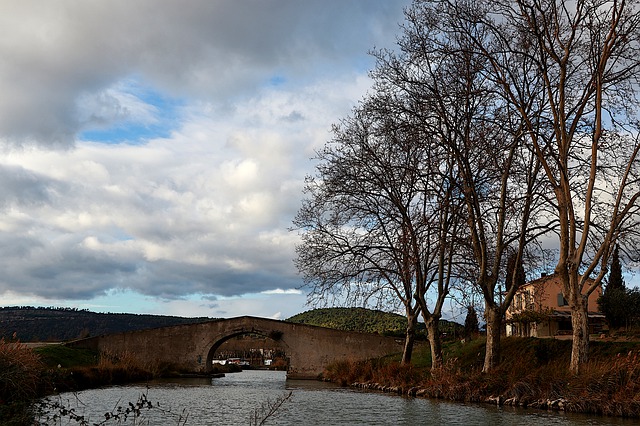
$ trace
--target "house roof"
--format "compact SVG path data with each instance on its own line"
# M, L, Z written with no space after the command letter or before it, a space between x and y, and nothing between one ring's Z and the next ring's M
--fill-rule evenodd
M558 275L554 273L555 274L544 275L538 278L528 282L523 285L537 284L549 281L554 281L557 279L559 279Z
M541 276L541 277L528 282L522 285L518 290L519 291L524 288L529 286L534 285L546 284L547 282L558 281L559 281L559 275L554 273L552 274ZM593 282L593 278L589 278L588 281Z

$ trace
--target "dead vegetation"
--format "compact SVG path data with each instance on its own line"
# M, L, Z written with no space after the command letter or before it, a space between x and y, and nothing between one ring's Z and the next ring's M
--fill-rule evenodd
M465 402L484 402L496 404L635 418L640 417L640 343L594 342L590 355L591 359L579 375L574 375L567 370L572 342L549 339L518 338L506 338L503 342L501 365L489 374L482 372L482 362L484 355L484 341L480 339L464 344L457 342L449 343L446 348L446 361L441 369L432 371L428 368L428 353L418 355L414 366L402 366L397 360L383 359L360 362L345 361L333 364L327 370L324 378L345 386L355 386L395 393Z

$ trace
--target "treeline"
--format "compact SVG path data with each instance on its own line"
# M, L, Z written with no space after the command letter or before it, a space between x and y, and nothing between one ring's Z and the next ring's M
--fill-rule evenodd
M71 307L56 307L52 306L46 307L24 306L9 306L7 307L0 308L1 309L24 310L47 310L56 311L79 312L89 312L89 309L82 309Z
M403 315L376 310L361 308L336 307L315 309L298 314L286 320L287 321L348 331L364 332L395 336L402 336L406 333L407 319ZM440 328L442 332L451 335L462 335L464 327L454 322L441 320ZM424 323L418 323L416 331L420 334L426 334Z
M16 306L0 308L0 338L7 340L19 340L23 342L54 341L63 341L99 335L176 325L209 321L213 319L204 317L190 318L171 316L140 314L108 313L99 313L73 308Z

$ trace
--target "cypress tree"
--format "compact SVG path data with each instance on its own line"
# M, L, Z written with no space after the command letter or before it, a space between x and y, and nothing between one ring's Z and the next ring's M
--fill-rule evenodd
M615 289L620 290L625 290L625 283L622 274L622 270L619 257L619 250L617 245L616 245L613 252L608 282L606 289L606 291Z
M475 309L471 304L467 308L467 313L464 326L465 337L470 340L474 334L477 334L479 330L479 324L477 315Z
M609 324L613 328L617 328L629 325L629 321L633 316L633 307L632 299L625 286L619 256L618 246L616 246L613 252L607 286L603 294L598 300L600 310L605 316Z

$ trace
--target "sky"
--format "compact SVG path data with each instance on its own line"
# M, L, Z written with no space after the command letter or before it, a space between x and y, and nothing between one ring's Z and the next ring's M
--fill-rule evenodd
M100 312L120 312L224 318L246 315L284 319L310 308L293 262L298 235L289 228L303 198L304 177L314 172L313 154L331 138L330 126L346 116L372 85L367 73L375 64L368 52L377 48L394 48L408 0L98 0L70 1L0 0L0 203L0 306L24 305L72 307Z

